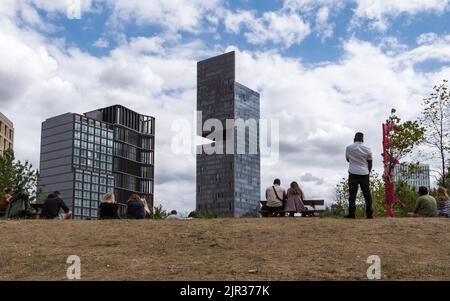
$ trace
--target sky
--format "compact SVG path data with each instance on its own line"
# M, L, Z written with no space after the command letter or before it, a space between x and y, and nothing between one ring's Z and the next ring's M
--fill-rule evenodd
M195 156L191 154L177 154L173 152L174 124L177 120L188 120L194 132L194 115L196 108L196 62L232 50L236 51L237 81L261 93L261 118L279 120L280 130L279 161L273 166L262 158L261 185L263 190L277 176L286 184L294 180L299 182L308 198L325 198L328 204L333 200L335 184L348 173L344 156L345 146L351 143L355 132L362 131L366 136L365 143L373 150L375 171L382 172L381 125L394 106L402 120L415 119L420 115L422 99L430 94L433 86L450 77L450 0L240 0L232 1L210 0L51 0L1 0L0 5L0 110L15 123L15 156L39 166L40 136L41 124L46 118L68 112L81 113L114 104L121 104L141 113L156 117L155 202L166 208L187 212L195 208ZM429 163L433 168L437 163L430 159Z

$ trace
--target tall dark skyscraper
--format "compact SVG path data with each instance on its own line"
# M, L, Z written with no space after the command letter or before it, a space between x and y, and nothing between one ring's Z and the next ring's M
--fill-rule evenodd
M99 201L102 195L107 192L114 192L118 203L125 203L131 193L137 193L146 199L149 205L153 207L154 167L154 118L136 113L122 106L116 105L87 113L83 115L68 113L47 119L42 124L40 171L40 183L47 194L58 189L66 203L73 210L75 219L96 218Z
M230 217L251 216L256 216L259 206L260 198L260 164L259 141L260 98L258 93L237 82L235 78L235 52L229 52L197 63L197 111L201 112L202 116L198 123L201 127L207 119L217 119L221 121L224 129L223 140L223 154L208 154L203 151L197 154L197 167L196 176L197 184L196 203L197 211L207 213L215 213ZM242 134L234 124L227 129L226 124L227 119L248 121L252 120L256 122L256 128L247 127ZM241 146L245 146L245 153L239 152L239 138L245 139ZM250 152L250 145L253 140L257 148L256 152ZM226 152L226 144L232 145L232 153ZM200 129L201 135L205 137L211 134ZM233 134L227 135L227 130Z

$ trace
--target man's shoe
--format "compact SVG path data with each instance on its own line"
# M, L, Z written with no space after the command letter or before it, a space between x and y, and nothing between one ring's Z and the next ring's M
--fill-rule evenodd
M355 216L353 215L346 215L345 218L348 219L355 219Z
M367 216L367 219L373 219L373 216Z

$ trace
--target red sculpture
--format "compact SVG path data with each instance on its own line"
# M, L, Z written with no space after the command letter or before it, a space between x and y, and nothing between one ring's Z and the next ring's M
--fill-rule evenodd
M392 181L392 176L394 169L395 165L400 162L390 154L389 149L390 143L390 139L389 134L395 130L395 125L389 121L382 125L383 131L383 152L384 172L383 177L385 185L385 190L387 209L387 217L394 217L393 204L399 203L401 207L405 207L402 201L395 196L395 187Z

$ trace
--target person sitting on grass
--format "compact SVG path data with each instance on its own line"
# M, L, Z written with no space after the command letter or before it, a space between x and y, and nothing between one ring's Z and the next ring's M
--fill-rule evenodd
M167 215L166 220L181 220L184 218L179 217L177 212L176 210L172 210L168 216Z
M434 197L428 194L428 190L426 187L422 186L420 187L419 188L419 198L417 199L415 208L413 212L408 213L409 218L410 217L436 217L437 215L437 206L436 201Z
M2 217L5 213L10 200L11 199L13 190L10 188L6 188L5 187L3 196L0 199L0 217Z
M445 217L450 217L450 198L448 194L447 189L443 187L439 187L437 191L438 193L437 197L436 198L437 204L438 216Z
M299 186L298 183L294 181L290 185L290 187L287 192L287 198L284 210L285 212L289 212L289 217L294 217L295 212L303 212L305 209L304 203L303 205L304 195L302 190Z
M35 209L31 206L28 192L21 187L22 186L17 186L13 194L9 200L5 213L5 217L8 219L17 219L24 218L26 219L32 217L36 213Z
M280 179L275 179L272 186L268 187L266 190L266 203L263 207L262 209L265 210L269 211L271 215L275 215L279 214L279 216L284 216L284 212L279 212L284 209L284 202L286 198L286 193L285 188L281 187L281 183Z
M130 219L145 219L145 207L139 195L135 194L132 194L128 200L127 203L127 218Z
M43 204L41 212L40 217L44 219L70 219L72 216L72 212L67 206L61 198L60 192L56 191L51 193ZM65 213L60 215L61 208Z
M198 213L195 211L191 211L188 216L188 220L189 219L199 218L200 217Z
M102 198L99 207L99 219L103 220L104 219L120 219L119 215L118 214L118 205L115 200L115 197L113 193L106 193Z

